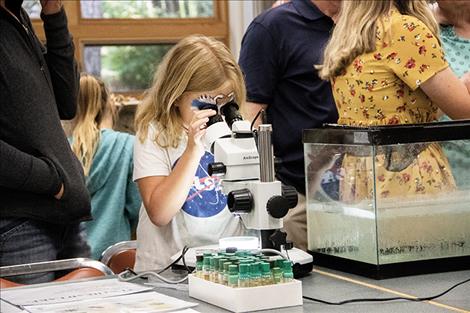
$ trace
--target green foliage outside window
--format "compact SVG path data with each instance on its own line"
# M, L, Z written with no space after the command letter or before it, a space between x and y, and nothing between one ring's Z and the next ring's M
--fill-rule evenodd
M112 90L126 91L133 90L140 90L148 88L151 84L156 67L166 53L171 47L171 45L142 45L140 46L114 46L102 48L102 66L101 75L105 81L109 84Z

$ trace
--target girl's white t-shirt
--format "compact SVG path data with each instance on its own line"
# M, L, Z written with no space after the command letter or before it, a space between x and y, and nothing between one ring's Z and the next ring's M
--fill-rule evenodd
M218 243L219 238L242 235L246 232L240 218L230 213L226 204L226 197L222 192L220 182L209 175L207 171L208 165L215 161L212 153L206 151L200 162L194 177L194 181L187 198L181 210L176 214L168 225L158 227L151 222L143 203L140 210L139 219L137 230L137 247L135 269L139 271L162 269L171 263L171 257L180 251L186 246L191 247ZM187 139L183 140L177 148L163 148L156 144L154 139L158 128L151 124L146 139L143 143L136 139L134 150L134 168L133 177L134 181L148 176L168 176L186 148Z

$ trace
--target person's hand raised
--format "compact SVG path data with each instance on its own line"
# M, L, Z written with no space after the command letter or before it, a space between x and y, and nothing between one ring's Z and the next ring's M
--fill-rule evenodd
M60 12L60 11L62 8L62 0L40 0L40 3L42 7L42 13L44 13L46 15L51 15Z
M201 139L204 135L206 131L206 124L209 120L209 117L216 115L217 112L215 110L207 109L206 110L196 111L188 127L187 132L188 137L187 150L192 153L196 153L200 158L204 153L204 146Z

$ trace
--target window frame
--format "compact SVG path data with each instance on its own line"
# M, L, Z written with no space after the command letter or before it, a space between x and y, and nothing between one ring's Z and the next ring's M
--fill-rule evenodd
M229 40L228 11L228 4L227 0L213 0L214 15L212 17L196 18L153 18L131 19L86 18L82 17L80 1L63 1L63 6L67 13L69 30L72 34L75 47L75 56L81 68L83 68L83 61L84 49L86 45L123 45L146 44L162 44L175 43L187 36L193 34L201 34L215 38L223 42L228 46ZM38 19L32 19L33 27L36 33L41 40L45 41L45 37L42 20ZM117 92L120 94L140 96L143 90L137 90L134 92Z

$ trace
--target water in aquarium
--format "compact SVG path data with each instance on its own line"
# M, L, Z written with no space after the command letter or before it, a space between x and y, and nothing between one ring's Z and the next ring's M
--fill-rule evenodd
M470 193L466 190L451 193L434 198L429 197L404 199L394 199L387 201L379 201L365 200L359 203L348 204L337 201L321 201L321 196L310 199L307 208L309 250L376 265L466 255L470 255Z

